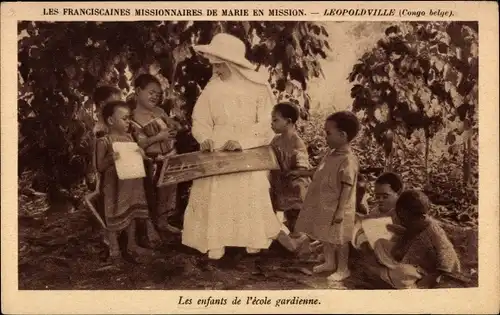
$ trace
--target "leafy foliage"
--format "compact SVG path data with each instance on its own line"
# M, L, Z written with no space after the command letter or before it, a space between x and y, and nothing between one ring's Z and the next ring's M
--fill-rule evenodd
M442 124L443 117L454 121L457 117L463 122L467 117L473 124L477 122L477 70L478 63L477 48L477 34L468 23L412 22L387 28L385 37L380 40L372 51L365 53L349 75L349 82L355 82L350 94L354 98L353 111L364 111L364 119L378 139L383 131L401 126L410 134L417 129L427 129L431 137Z
M96 87L103 84L118 86L127 95L132 96L131 82L136 75L148 72L158 77L165 91L163 107L180 121L189 127L193 107L200 92L211 77L211 66L205 59L196 55L192 48L192 44L208 44L216 33L225 32L235 35L244 41L247 47L247 58L256 64L256 68L265 67L270 70L270 81L279 99L289 99L299 105L302 110L302 117L308 117L309 99L306 92L308 79L322 75L322 71L317 59L325 57L329 48L326 29L317 23L307 22L215 21L173 21L125 23L121 22L35 22L21 21L18 26L19 82L18 111L20 134L19 172L26 170L37 170L39 175L39 189L70 189L82 179L91 158L89 152L90 130L93 123L92 94ZM196 149L196 143L188 132L178 136L179 152L187 152Z
M417 130L423 130L425 144L420 145L425 149L427 162L429 154L430 140L439 132L445 128L449 129L446 144L454 145L462 131L465 142L469 141L473 134L477 133L478 67L478 46L477 23L461 22L406 22L387 27L384 36L371 51L365 53L358 63L354 65L348 79L354 84L351 91L351 96L354 100L352 110L361 114L363 123L367 130L383 146L387 156L394 152L394 144L399 136L404 136L410 140ZM467 158L471 154L469 142Z

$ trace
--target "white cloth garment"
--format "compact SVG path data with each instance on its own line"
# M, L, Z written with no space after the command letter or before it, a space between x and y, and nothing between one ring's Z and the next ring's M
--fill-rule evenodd
M245 172L204 178L193 181L189 202L185 213L182 240L183 244L196 249L202 253L227 246L246 247L257 249L264 249L269 247L272 241L279 233L281 224L273 211L269 191L270 186L267 171ZM214 141L216 149L220 149L228 140L238 141L244 149L268 145L274 136L271 126L271 113L274 101L268 85L249 80L231 65L232 76L225 82L214 76L204 89L194 108L192 134L199 143L209 139Z

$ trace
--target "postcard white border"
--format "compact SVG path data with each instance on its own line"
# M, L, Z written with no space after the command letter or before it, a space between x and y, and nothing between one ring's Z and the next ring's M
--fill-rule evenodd
M1 3L1 175L2 273L2 312L8 314L92 314L117 313L122 314L145 313L336 313L495 313L499 311L500 292L499 287L499 156L498 53L498 8L496 2L472 1L429 2L177 2L154 2L56 3ZM389 290L378 291L358 290L349 291L329 290L264 291L33 291L19 291L17 272L18 259L17 236L17 134L16 122L17 86L17 20L30 20L75 21L79 20L122 21L134 21L139 19L134 16L120 17L77 17L43 16L41 10L50 7L165 8L303 8L307 11L323 12L324 8L409 8L425 10L433 9L452 10L457 14L451 19L479 21L479 90L480 110L479 163L480 167L479 262L479 287L466 289L418 290L397 291ZM233 306L201 308L178 306L177 302L180 295L196 297L221 296L230 298L236 296L267 296L274 299L297 296L319 298L322 303L316 307L308 306L279 307ZM244 19L263 20L368 21L412 20L408 18L390 17L347 17L341 18L316 15L298 18L249 17ZM201 16L168 18L182 20L243 20L241 17L226 18ZM139 20L161 20L161 17L144 17ZM422 20L441 20L427 17Z

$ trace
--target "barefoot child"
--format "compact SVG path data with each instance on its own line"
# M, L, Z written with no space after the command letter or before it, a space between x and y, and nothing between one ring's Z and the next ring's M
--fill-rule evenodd
M310 169L309 158L306 145L297 132L295 125L298 118L298 111L292 104L286 103L280 103L274 107L272 114L272 128L274 132L278 134L272 141L271 145L275 153L280 165L280 170L271 172L272 198L275 210L285 218L289 230L294 234L295 224L303 203L310 181L309 177L301 176L295 176L293 170L306 170Z
M176 212L177 185L158 188L156 186L165 157L176 154L175 145L175 138L177 133L180 129L180 124L170 118L164 110L159 107L163 94L160 83L155 77L149 74L142 74L136 78L134 83L136 99L136 106L133 111L132 120L133 135L139 145L151 159L147 164L147 172L148 176L146 186L146 191L148 195L148 200L157 223L158 230L167 231L174 233L180 233L181 230L169 224L169 217Z
M271 126L274 132L278 134L272 141L271 144L280 165L280 170L276 171L271 171L271 195L274 209L282 222L285 221L287 226L284 226L278 236L278 241L288 249L293 252L297 251L300 245L306 238L297 233L294 233L296 220L301 209L302 205L310 180L308 177L300 176L295 176L289 172L296 170L308 170L310 166L308 159L307 147L296 131L295 124L298 119L299 114L294 105L287 103L280 103L274 106L272 113L272 122ZM289 236L294 236L300 239L293 239ZM293 233L288 235L289 230Z
M296 226L297 231L306 233L323 244L325 262L312 268L314 273L328 272L333 273L327 278L334 281L340 281L350 276L348 265L349 243L352 239L355 217L356 198L355 198L358 170L358 161L350 147L350 143L356 136L360 127L356 116L349 112L344 111L334 113L328 117L325 123L326 140L329 147L333 150L327 154L315 172L307 193L303 208L299 215Z
M403 183L401 177L397 174L392 172L388 172L380 175L375 182L375 197L377 201L377 207L364 216L359 215L359 220L356 220L356 225L355 229L357 233L354 237L353 242L353 246L363 252L369 251L367 239L361 226L361 221L367 219L386 217L391 217L393 224L387 227L390 231L397 233L402 230L395 211L395 205L400 193L403 191Z
M130 254L138 256L142 256L152 254L151 250L139 246L136 241L136 219L142 219L146 221L147 227L149 233L155 233L151 222L149 218L148 206L146 201L143 183L143 179L134 179L120 180L116 172L115 163L120 157L118 153L113 151L112 143L117 142L134 142L133 138L128 132L130 125L130 110L125 102L119 101L106 103L102 111L103 120L106 124L108 129L108 134L98 140L97 145L97 168L101 175L102 179L101 189L104 199L104 210L106 223L109 233L108 238L110 250L110 256L113 261L121 256L118 240L119 233L126 229L128 237L127 249Z

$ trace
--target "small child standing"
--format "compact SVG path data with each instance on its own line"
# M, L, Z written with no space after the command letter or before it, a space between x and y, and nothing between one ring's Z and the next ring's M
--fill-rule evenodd
M327 279L339 282L351 275L348 266L349 244L352 239L355 219L356 197L356 188L359 165L358 161L350 147L350 143L358 133L360 126L357 118L352 112L342 111L330 115L325 121L326 142L331 150L322 161L315 172L304 202L303 210L299 214L296 226L296 231L303 232L323 243L325 262L312 268L314 273L333 272Z
M156 233L151 222L142 179L135 179L119 180L115 166L115 161L120 158L119 154L113 151L112 143L117 142L135 142L128 132L130 125L130 110L125 102L119 101L114 101L105 104L102 113L103 121L107 124L108 134L97 140L97 169L102 176L101 189L104 201L104 211L107 228L111 259L114 260L121 257L121 252L119 246L118 237L121 231L126 230L128 235L127 249L130 254L141 256L152 254L151 250L139 246L136 241L136 219L142 219L146 221L148 233ZM140 149L141 154L145 157L144 152ZM157 233L154 238L159 239Z
M272 141L271 144L280 165L280 170L276 171L271 171L271 195L274 208L277 212L278 216L283 218L288 228L293 236L298 236L295 232L295 224L303 203L310 181L310 177L300 176L294 176L291 172L295 170L307 170L310 168L308 152L305 144L298 134L295 125L299 115L298 111L292 104L286 103L279 103L274 108L272 112L272 128L274 132L278 134Z
M112 101L118 101L121 97L121 91L115 87L109 86L101 86L96 88L93 95L93 99L95 107L93 111L93 120L94 122L92 130L91 153L92 158L90 167L86 177L86 182L89 189L93 190L97 187L99 179L96 167L96 150L97 140L108 133L107 126L104 121L102 115L102 110L105 104Z
M175 142L177 133L181 128L180 124L169 116L159 105L163 97L163 92L160 83L157 78L149 74L140 74L134 82L136 104L132 114L132 124L133 134L139 146L146 152L147 156L151 158L146 165L147 172L148 176L146 182L146 190L150 207L158 228L161 231L168 231L177 234L181 233L181 229L170 224L170 220L174 215L178 214L177 203L177 185L164 186L158 189L157 184L164 161L165 157L171 156L176 154Z

